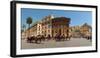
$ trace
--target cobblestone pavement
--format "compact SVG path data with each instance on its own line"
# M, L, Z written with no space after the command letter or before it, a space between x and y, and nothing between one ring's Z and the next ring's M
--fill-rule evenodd
M21 43L21 48L24 49L30 49L43 48L50 48L63 47L74 47L87 46L92 46L92 42L91 41L84 38L71 38L70 40L64 41L56 41L54 40L44 41L43 40L41 44L31 43L27 43L26 40L22 40Z

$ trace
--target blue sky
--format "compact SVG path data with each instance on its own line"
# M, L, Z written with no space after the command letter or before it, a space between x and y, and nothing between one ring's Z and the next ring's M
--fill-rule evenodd
M33 21L33 23L40 20L44 17L48 15L54 15L56 17L60 17L58 16L62 17L61 16L70 18L71 19L70 26L83 25L81 24L88 23L90 26L92 23L92 12L90 11L79 11L65 10L56 10L42 9L36 9L26 8L22 8L21 11L21 22L22 24L21 25L25 24L26 26L26 20L28 17L32 17Z

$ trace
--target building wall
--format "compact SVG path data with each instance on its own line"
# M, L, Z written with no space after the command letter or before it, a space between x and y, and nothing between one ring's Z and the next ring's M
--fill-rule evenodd
M88 36L92 36L92 30L91 32L92 28L90 25L84 25L84 24L80 26L74 26L70 27L70 31L69 32L71 36L72 34L72 37L79 37Z
M32 26L31 28L27 30L23 33L22 32L22 37L25 36L23 37L27 36L25 37L32 36L43 35L47 37L49 35L52 37L54 37L58 34L66 36L79 37L81 37L85 35L92 36L91 33L92 35L92 31L90 30L92 30L91 26L90 26L87 24L86 23L80 26L70 26L70 18L60 17L56 17L56 18L52 16L49 15L49 16L44 17L41 21ZM29 33L30 31L30 35Z
M65 36L69 36L69 29L70 19L68 18L62 17L58 17L60 18L54 18L52 23L53 25L51 26L53 26L52 30L53 28L52 32L53 30L53 36L56 36L58 34Z
M43 18L43 19L34 26L33 25L30 29L26 30L28 31L26 32L28 36L32 36L43 35L47 37L49 35L52 37L56 36L58 34L68 36L69 30L69 24L70 20L69 22L70 19L69 18L61 17L54 18L54 17L50 15ZM27 33L29 33L30 31L30 34Z

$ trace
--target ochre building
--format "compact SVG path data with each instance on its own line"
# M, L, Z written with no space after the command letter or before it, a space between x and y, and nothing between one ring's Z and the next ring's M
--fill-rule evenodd
M34 24L28 29L24 32L22 34L25 35L27 38L28 36L37 36L37 35L44 35L44 36L47 36L50 35L52 37L56 36L57 34L64 35L64 36L68 36L69 35L69 24L70 24L70 18L66 18L66 17L54 17L55 16L50 15L43 18L42 20ZM25 35L25 33L27 34ZM27 36L26 35L27 35Z

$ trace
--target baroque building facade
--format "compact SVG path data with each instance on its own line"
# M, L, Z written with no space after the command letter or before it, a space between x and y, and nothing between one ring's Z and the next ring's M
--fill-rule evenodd
M28 29L24 32L21 34L25 35L26 37L31 36L43 35L43 36L47 37L48 35L52 37L56 36L58 34L66 36L68 36L69 32L69 30L70 18L62 17L55 17L51 15L45 17L40 21L38 22L33 25ZM25 34L26 32L26 35Z
M92 36L92 27L86 23L82 24L84 25L76 26L71 26L69 30L69 34L73 36L71 37L79 37L88 36Z
M26 30L27 31L22 32L22 37L25 38L30 37L28 36L33 36L42 35L46 37L49 35L49 36L54 37L58 34L61 35L66 36L64 37L69 36L71 36L75 38L76 37L91 36L92 36L92 27L86 23L82 24L84 25L76 26L70 26L70 21L71 19L70 18L62 17L55 17L51 15L50 15L48 16L47 16L42 19L40 20L42 21L37 22L31 26L31 27Z

